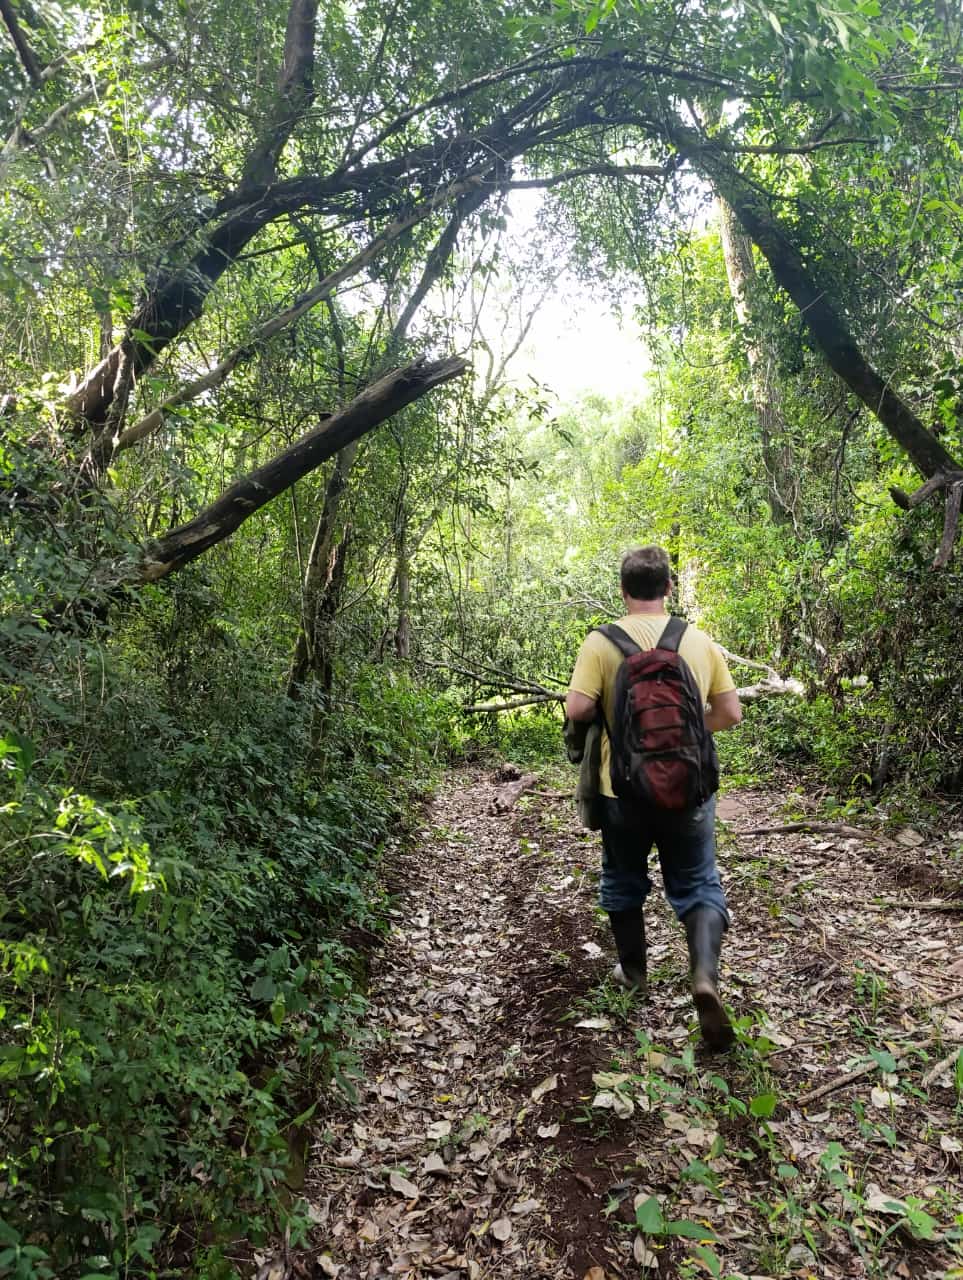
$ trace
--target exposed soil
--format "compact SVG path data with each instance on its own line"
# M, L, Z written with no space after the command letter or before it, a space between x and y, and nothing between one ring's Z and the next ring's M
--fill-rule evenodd
M428 807L420 836L389 868L396 894L390 938L372 954L370 1032L356 1106L346 1102L321 1120L309 1158L305 1190L315 1227L310 1247L289 1259L295 1274L354 1280L393 1276L457 1280L525 1276L570 1280L690 1276L963 1277L963 1252L952 1236L963 1224L963 1131L954 1052L963 1042L963 903L958 896L960 831L925 845L915 832L853 834L852 826L741 837L739 832L781 824L782 797L751 789L729 794L720 802L720 862L735 921L723 955L724 996L741 1018L740 1045L728 1055L708 1055L699 1047L686 982L684 937L660 896L647 907L651 984L648 1002L633 1000L613 986L607 923L594 907L599 837L579 829L571 802L537 790L501 814L493 801L508 781L477 769L451 775Z

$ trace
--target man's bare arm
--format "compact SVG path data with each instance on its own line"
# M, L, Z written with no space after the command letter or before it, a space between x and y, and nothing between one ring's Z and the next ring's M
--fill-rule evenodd
M597 712L597 700L575 690L570 690L567 695L566 702L566 716L573 721L591 721L595 719Z
M712 698L705 714L705 723L708 730L714 733L723 731L739 724L742 718L742 710L738 694L734 689L717 695Z

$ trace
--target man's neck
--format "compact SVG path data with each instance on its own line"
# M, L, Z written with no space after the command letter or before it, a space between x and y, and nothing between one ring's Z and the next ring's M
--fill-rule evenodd
M644 614L662 616L666 615L667 611L664 598L649 600L638 599L629 597L623 597L627 615Z

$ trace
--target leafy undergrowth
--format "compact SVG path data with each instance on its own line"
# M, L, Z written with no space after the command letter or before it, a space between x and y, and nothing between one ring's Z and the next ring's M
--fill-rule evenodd
M455 777L434 801L418 846L403 853L391 934L374 960L370 1043L357 1108L334 1109L320 1120L306 1192L315 1223L310 1252L287 1258L298 1275L470 1278L525 1275L597 1280L625 1277L941 1277L963 1274L963 1183L960 1175L963 1078L963 915L952 836L926 847L929 876L910 875L922 862L916 831L857 832L844 823L799 830L779 813L785 797L748 790L725 797L721 856L735 921L724 952L723 982L737 1015L738 1045L729 1055L706 1055L698 1044L685 978L685 941L660 899L649 906L652 993L644 1004L611 985L608 932L593 905L598 838L580 830L555 780L543 780L508 813L497 813L498 782L477 773Z
M430 748L441 739L440 716L406 682L370 676L316 749L317 709L283 704L253 669L238 669L231 711L198 705L195 720L167 715L150 692L121 701L123 722L107 726L80 788L53 751L37 760L27 738L9 734L0 751L4 791L0 816L0 1274L27 1280L74 1276L231 1275L223 1244L240 1236L255 1244L282 1227L296 1241L306 1225L303 1204L286 1184L296 1185L300 1131L322 1094L351 1084L354 1036L364 1006L361 964L349 941L383 928L384 899L374 875L383 844L405 829L408 797L404 777L431 777Z

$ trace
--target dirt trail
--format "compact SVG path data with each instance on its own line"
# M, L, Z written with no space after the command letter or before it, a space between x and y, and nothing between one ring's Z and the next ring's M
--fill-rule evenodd
M963 1226L962 1129L955 1051L963 1041L963 906L950 852L918 847L836 828L741 837L740 831L783 824L781 798L756 791L733 792L721 802L720 861L735 920L723 956L724 996L744 1020L740 1046L728 1056L706 1056L697 1045L686 984L683 934L659 897L647 909L652 990L645 1005L628 999L608 981L612 960L605 921L594 908L599 837L579 829L570 803L549 794L525 796L507 815L491 812L498 786L489 773L452 774L427 809L421 838L390 869L398 889L390 938L372 957L370 1031L359 1101L324 1117L311 1155L306 1192L316 1224L311 1249L292 1259L294 1274L356 1280L393 1276L442 1280L548 1276L564 1280L711 1275L764 1277L963 1276L963 1252L951 1236Z

